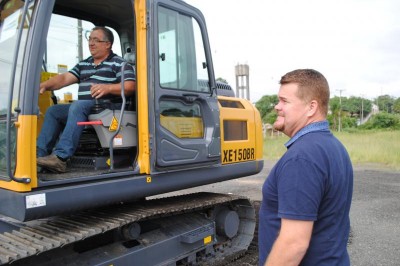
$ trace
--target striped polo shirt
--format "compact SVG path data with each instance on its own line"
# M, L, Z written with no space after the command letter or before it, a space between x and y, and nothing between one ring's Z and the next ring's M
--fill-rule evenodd
M91 56L75 65L69 72L75 76L79 81L78 100L88 100L93 99L90 93L91 84L116 84L121 82L121 64L126 61L121 57L115 54L111 51L110 55L103 61L99 64L95 66L93 57ZM135 81L136 77L134 69L131 64L126 64L124 72L124 77L125 81ZM107 95L103 98L113 99L111 98L120 98L119 96L113 95Z

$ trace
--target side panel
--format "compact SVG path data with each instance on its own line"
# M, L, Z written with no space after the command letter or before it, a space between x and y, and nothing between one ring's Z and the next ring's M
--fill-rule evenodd
M262 137L261 120L258 110L247 100L229 97L220 96L219 98L220 110L221 116L220 116L222 147L222 152L221 156L222 164L228 164L262 159L262 146L263 148Z
M122 173L116 174L114 178L97 182L89 185L85 183L44 189L40 191L23 193L0 189L0 214L6 215L21 221L25 221L58 215L77 211L92 208L143 198L160 194L179 190L228 180L259 173L263 167L263 160L236 163L234 164L205 167L180 171L170 171L150 176L145 175L120 177Z
M208 45L207 35L203 18L196 10L180 2L168 1L157 1L154 7L154 33L153 37L155 42L154 53L154 63L155 67L154 76L155 144L155 167L159 168L168 167L192 167L193 165L218 163L220 159L220 137L219 112L216 95L212 93L208 80L213 79L212 66ZM207 80L207 82L199 82L199 80Z
M17 183L13 181L11 182L1 182L1 187L17 191L30 191L32 188L37 187L37 173L36 160L31 159L36 157L36 147L30 148L26 148L36 142L36 132L37 116L31 115L18 115L18 122L14 123L17 129L17 161L16 170L14 175L19 178L28 178L32 181L29 184Z

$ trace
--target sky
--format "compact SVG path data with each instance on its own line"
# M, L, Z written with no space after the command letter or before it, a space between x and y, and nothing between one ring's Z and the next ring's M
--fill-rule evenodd
M372 100L381 95L389 95L396 98L400 97L400 15L400 1L396 0L248 0L244 1L230 0L184 0L188 3L200 9L205 17L212 51L215 75L224 79L235 89L236 85L234 67L239 64L248 64L250 69L249 79L250 101L255 102L265 95L277 94L279 89L279 79L287 72L300 68L312 68L322 73L327 79L330 85L331 97L338 96L348 97L352 96L366 98Z

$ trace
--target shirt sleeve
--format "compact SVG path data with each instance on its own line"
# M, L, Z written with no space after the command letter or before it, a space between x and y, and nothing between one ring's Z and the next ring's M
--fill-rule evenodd
M316 221L318 217L318 210L324 194L324 176L312 162L299 158L288 160L283 166L281 172L278 177L278 215L280 218L297 220Z
M117 78L119 84L120 81L121 83L122 75L122 64L127 61L122 58L118 56L114 55L116 59L114 59L116 63L114 64L113 65L113 70ZM136 75L134 67L131 64L127 63L126 64L124 68L124 80L127 81L136 81Z
M127 81L134 81L136 80L136 76L135 69L131 64L127 63L124 70L124 80Z
M69 69L69 73L73 74L79 81L80 79L80 65L79 63L75 65L74 68L73 67L70 71Z

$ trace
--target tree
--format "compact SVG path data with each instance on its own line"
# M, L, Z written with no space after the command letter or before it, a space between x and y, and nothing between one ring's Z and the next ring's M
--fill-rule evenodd
M216 80L217 82L221 82L227 84L228 84L227 80L220 77L219 76Z
M378 106L379 107L379 111L384 111L388 113L392 113L393 112L392 108L394 104L394 98L388 95L380 95L375 101L375 102Z
M353 96L348 99L346 97L345 100L341 102L343 102L343 110L344 110L350 113L350 116L353 117L354 115L358 115L360 114L361 106L361 98L358 98Z
M371 113L372 109L372 101L368 99L365 99L361 98L362 102L361 103L362 109L363 107L362 111L364 116L362 119L365 117L366 117L367 114Z
M343 104L343 110L349 112L351 117L357 116L361 117L362 112L364 117L371 112L372 108L372 103L370 100L359 97L355 97L353 96L348 99L345 99L344 103Z
M265 123L266 121L266 115L272 112L274 112L274 106L278 103L278 99L277 95L265 95L258 101L257 101L255 105L258 110L259 110L261 117Z
M329 103L330 115L328 115L328 119L332 127L332 129L337 130L338 130L338 120L340 112L340 101L339 97L335 96L337 97L332 98Z
M398 98L394 101L393 108L393 112L397 114L400 114L400 97Z
M362 128L369 129L399 129L400 127L400 119L399 115L390 114L385 112L383 112L373 116L371 120L366 123L364 127L363 125Z
M272 111L270 112L265 115L263 120L264 122L272 125L276 120L277 118L277 113L274 111Z
M343 117L342 122L342 128L344 129L353 128L357 127L357 118L348 116L344 116L346 117Z

